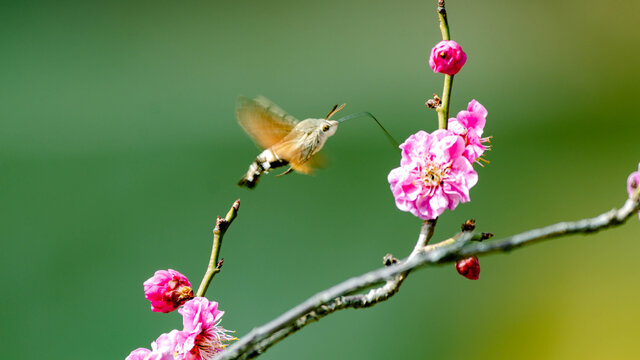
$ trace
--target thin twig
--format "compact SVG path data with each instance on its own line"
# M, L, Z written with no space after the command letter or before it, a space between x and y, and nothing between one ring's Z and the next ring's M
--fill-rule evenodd
M437 11L439 18L440 27L442 35L443 40L450 40L450 31L449 29L447 15L445 7L445 1L443 0L438 0L438 6Z
M196 294L197 298L204 296L213 278L221 269L223 260L218 260L220 249L224 235L231 224L237 215L240 203L239 199L234 202L234 203L224 218L217 217L216 224L213 231L213 241L212 250L209 263L207 269Z
M436 109L438 116L439 129L447 129L448 123L450 104L450 100L452 89L453 80L454 76L445 74L443 90L441 101L440 105ZM444 0L438 0L438 6L437 11L439 18L441 32L443 40L450 40L450 33L445 6Z
M351 278L326 290L317 293L272 321L253 330L217 356L215 360L230 359L242 359L255 357L270 346L310 322L314 321L342 307L345 299L355 299L362 295L351 297L347 295L379 283L411 270L433 264L449 263L465 257L507 251L543 240L579 233L589 234L610 227L622 224L639 210L640 202L637 195L627 201L620 209L614 209L593 218L570 222L564 222L538 229L528 231L500 240L478 243L468 241L473 237L470 233L464 233L457 241L446 240L449 244L442 246L426 247L424 251L419 251L413 256L390 266L371 271L356 277Z

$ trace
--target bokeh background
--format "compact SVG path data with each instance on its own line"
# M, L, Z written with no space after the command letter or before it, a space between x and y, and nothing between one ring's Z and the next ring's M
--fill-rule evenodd
M348 103L343 113L372 111L400 141L420 129L434 130L437 116L423 105L432 94L442 92L442 78L427 67L427 53L440 38L434 1L381 2L363 1L153 1L3 2L0 6L0 191L1 267L5 282L0 300L2 359L122 359L136 347L147 347L159 334L180 326L179 314L152 314L142 292L142 282L159 269L176 268L198 285L208 260L215 215L224 215L234 200L242 198L241 214L228 233L221 253L226 263L207 294L226 311L222 324L241 336L317 292L354 275L379 267L384 253L407 256L419 232L420 220L396 210L385 176L400 160L373 123L363 119L344 124L323 150L332 163L314 176L265 177L254 192L234 185L259 151L234 120L236 96L263 94L299 118L324 116L334 103ZM640 162L638 99L640 95L640 52L639 1L517 1L447 1L453 39L461 43L470 60L455 79L452 106L453 115L475 97L490 111L485 133L494 136L489 166L479 169L480 181L472 191L472 201L440 217L435 239L447 238L468 218L476 218L479 230L506 236L534 227L596 215L624 203L626 177ZM342 311L310 326L268 350L263 359L569 359L636 358L640 350L639 222L634 217L624 226L592 235L557 239L508 254L481 257L482 279L474 282L457 275L452 264L413 272L396 297L371 309Z

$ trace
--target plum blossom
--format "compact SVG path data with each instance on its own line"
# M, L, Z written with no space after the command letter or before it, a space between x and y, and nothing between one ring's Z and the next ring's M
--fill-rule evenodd
M131 352L129 356L124 360L174 360L175 349L178 342L181 338L180 335L181 331L174 330L169 333L160 335L152 345L152 350L144 348L139 348Z
M424 131L420 131L412 135L400 146L402 153L400 167L393 169L387 177L398 208L403 211L407 211L420 218L426 220L435 219L447 209L453 210L461 202L470 202L469 189L477 183L478 176L468 159L463 156L465 149L465 142L462 137L448 130L437 130L430 134Z
M176 360L205 360L212 359L216 354L224 349L231 340L237 339L228 333L231 332L218 325L224 313L225 312L218 310L218 302L211 302L207 299L203 297L197 297L185 303L183 307L178 310L183 317L183 324L184 328L179 337L178 343L176 347Z
M190 283L184 275L172 269L166 270L159 270L155 272L154 276L144 282L144 286L145 298L151 302L151 307L152 311L165 313L170 312L176 309L189 299L193 298L193 291Z
M482 138L484 127L486 123L487 110L476 100L472 100L468 105L467 110L460 111L454 118L449 119L448 128L453 132L463 137L465 144L465 149L463 156L473 163L482 156L484 152L488 147L484 143L490 142L490 137Z
M145 360L147 356L151 353L151 350L144 348L139 348L134 350L127 356L125 360Z
M442 73L450 75L455 75L464 65L466 63L467 57L463 50L457 42L450 40L444 40L435 45L431 51L429 59L429 64L433 71L438 73Z
M627 190L630 198L631 198L640 186L640 162L638 165L638 171L634 172L632 172L629 176L627 180ZM639 212L639 218L640 216L640 210Z

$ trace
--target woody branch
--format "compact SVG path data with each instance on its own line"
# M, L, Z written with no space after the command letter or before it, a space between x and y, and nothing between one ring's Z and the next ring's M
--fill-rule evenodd
M620 208L608 211L595 217L569 222L562 222L545 227L531 230L499 240L479 243L469 242L472 237L471 232L464 232L457 238L448 239L438 244L423 247L405 259L391 265L352 278L314 295L270 322L253 330L216 357L216 360L231 359L249 359L258 356L268 348L285 337L299 330L306 325L340 309L368 307L389 298L398 291L403 279L394 283L398 276L405 277L409 271L430 265L450 263L464 257L508 251L544 240L580 233L587 234L622 224L640 209L640 189ZM348 295L387 280L385 286L375 289L364 295ZM433 230L433 225L424 226L421 235L428 241Z

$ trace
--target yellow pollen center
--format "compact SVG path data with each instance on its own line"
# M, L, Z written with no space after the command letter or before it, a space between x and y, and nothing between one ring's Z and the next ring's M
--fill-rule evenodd
M420 176L420 178L426 187L436 187L442 184L442 183L447 176L450 171L450 166L438 166L430 162L423 167Z

